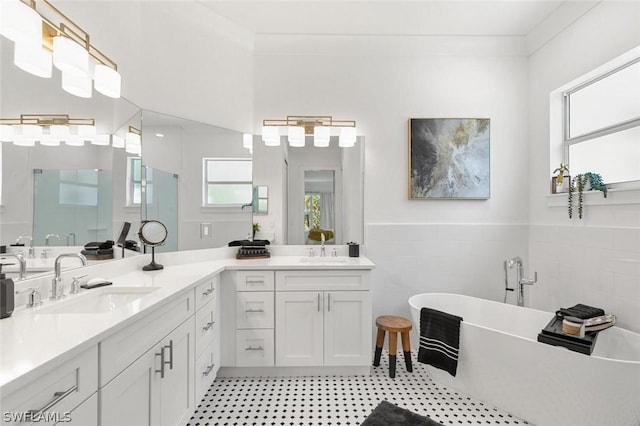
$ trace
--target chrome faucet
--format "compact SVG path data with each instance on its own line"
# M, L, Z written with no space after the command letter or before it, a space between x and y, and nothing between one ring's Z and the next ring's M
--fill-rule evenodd
M325 241L325 237L324 233L322 233L320 234L321 238L321 242L320 255L321 257L325 257L326 255Z
M524 306L524 285L532 285L537 282L537 272L534 273L534 279L527 279L523 277L524 273L523 260L517 256L505 262L505 266L512 269L517 266L516 274L517 284L517 306ZM508 284L505 290L513 290L508 287ZM505 269L505 275L506 273L506 268ZM505 297L506 300L506 294Z
M6 253L2 255L2 259L3 258L7 256L15 257L18 261L20 266L19 273L19 280L24 280L26 277L26 261L21 253Z
M45 246L49 246L49 242L50 238L55 238L58 240L60 240L60 236L57 234L47 234L45 240Z
M28 239L29 241L29 248L28 255L30 259L34 259L35 257L35 252L33 242L33 238L30 236L19 236L16 240L16 244L20 243L20 241L24 239Z
M54 266L55 276L52 281L51 292L50 300L57 300L64 297L64 285L61 276L61 260L64 258L75 257L81 260L83 266L87 266L88 263L86 258L84 255L77 253L63 253L56 257Z

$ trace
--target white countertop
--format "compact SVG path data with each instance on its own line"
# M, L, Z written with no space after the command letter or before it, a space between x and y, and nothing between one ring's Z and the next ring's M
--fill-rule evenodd
M136 321L142 316L167 302L171 297L190 290L195 283L209 276L218 274L225 270L254 269L308 270L329 269L372 269L375 265L364 257L348 258L304 259L300 256L274 256L268 259L237 260L228 257L233 251L226 249L197 250L189 256L179 251L172 257L170 252L155 258L164 262L164 269L159 271L142 271L140 266L149 263L149 256L140 256L135 259L125 259L94 267L86 267L81 272L89 274L88 278L100 276L112 282L114 287L157 287L158 289L139 299L139 303L131 304L114 312L97 314L46 314L46 308L62 302L48 300L47 293L43 292L43 305L39 308L26 308L17 302L13 315L0 321L0 395L11 392L37 378L45 370L54 368L119 330ZM16 288L48 286L48 281L18 282ZM68 287L73 272L64 272L63 277ZM68 295L65 300L81 296L81 295ZM216 260L201 260L218 257Z

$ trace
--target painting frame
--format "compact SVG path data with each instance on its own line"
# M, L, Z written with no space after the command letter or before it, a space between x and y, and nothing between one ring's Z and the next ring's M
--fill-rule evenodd
M489 200L491 194L490 173L490 118L477 118L455 117L453 118L408 118L408 199L415 200L448 199L446 200Z

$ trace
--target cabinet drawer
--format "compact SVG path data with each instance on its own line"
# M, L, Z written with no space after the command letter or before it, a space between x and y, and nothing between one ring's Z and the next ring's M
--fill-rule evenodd
M211 301L213 302L206 305L195 314L195 331L196 357L200 354L204 348L208 346L211 342L219 333L219 326L217 316L217 311L215 301Z
M274 292L236 292L236 329L247 329L274 328Z
M236 364L238 367L247 366L274 366L274 333L273 329L264 329L260 330L236 330Z
M197 402L201 401L212 383L216 377L220 364L220 360L219 339L215 339L205 347L203 351L197 359L195 366L195 385L196 393L195 398Z
M236 291L261 291L274 290L274 271L236 271Z
M214 276L206 279L201 282L195 286L195 310L198 310L212 300L216 298L216 294L218 290L220 278L218 274Z
M99 384L101 388L148 350L193 314L193 295L191 291L178 297L145 316L126 328L107 338L100 343L100 355L101 359L100 366Z
M369 290L370 286L369 282L370 270L320 270L310 271L301 270L299 271L276 271L276 286L277 290L315 290L319 291L326 290Z
M64 421L63 417L66 413L70 412L97 390L98 384L97 376L98 360L98 346L94 346L63 364L44 374L33 382L8 395L3 395L0 405L3 413L12 413L19 415L33 410L36 414L34 420L39 420L35 424L51 424L43 421L43 416L60 415L59 421ZM3 416L2 424L21 425L31 424L31 422L21 422L19 418L9 419Z

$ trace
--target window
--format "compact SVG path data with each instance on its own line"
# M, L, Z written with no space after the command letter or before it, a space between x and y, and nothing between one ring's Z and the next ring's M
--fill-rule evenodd
M304 230L308 231L311 229L320 229L320 215L321 195L317 193L306 193L304 199L305 204L304 209Z
M147 200L149 201L153 199L153 173L151 167L145 167L143 172L143 168L140 157L129 157L127 161L127 204L130 206L136 206L141 204L143 184L144 186Z
M243 205L251 203L253 196L252 173L252 159L203 158L203 206L218 206Z
M634 55L626 55L592 73L562 90L564 161L569 164L571 175L592 171L601 174L607 183L618 182L640 181L640 48L637 48Z

